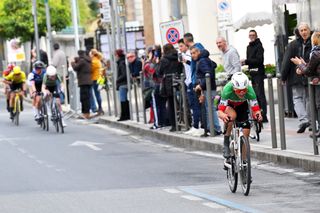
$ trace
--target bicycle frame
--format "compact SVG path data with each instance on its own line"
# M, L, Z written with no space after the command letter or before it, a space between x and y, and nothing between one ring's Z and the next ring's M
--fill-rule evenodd
M230 149L232 158L233 157L235 157L236 161L235 172L238 173L242 165L242 160L240 160L242 157L242 148L240 145L240 139L243 135L244 136L242 127L237 127L236 122L237 121L233 121L233 126L231 134ZM224 165L230 169L231 169L231 164L230 164L225 161Z

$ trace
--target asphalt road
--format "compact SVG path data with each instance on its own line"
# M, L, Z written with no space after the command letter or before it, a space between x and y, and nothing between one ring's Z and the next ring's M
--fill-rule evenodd
M230 192L227 185L225 172L222 168L223 159L218 155L207 153L190 151L170 146L161 141L157 141L132 133L95 123L69 119L65 134L58 134L52 129L48 132L41 130L34 122L30 106L26 106L21 116L21 126L14 126L8 118L8 114L5 110L3 98L1 97L0 106L0 213L92 213L112 212L127 213L139 213L224 212L319 212L320 182L320 174L300 172L294 169L276 167L265 162L254 162L252 191L248 197L243 196L240 190L234 194Z

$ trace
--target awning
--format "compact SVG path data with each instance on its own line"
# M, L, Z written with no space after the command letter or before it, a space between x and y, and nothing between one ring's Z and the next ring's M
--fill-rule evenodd
M291 3L295 3L307 1L305 0L273 0L273 4L280 5Z
M237 31L241 29L253 28L257 26L261 26L267 24L271 24L273 23L272 14L267 12L258 12L254 13L248 13L233 24L235 31Z

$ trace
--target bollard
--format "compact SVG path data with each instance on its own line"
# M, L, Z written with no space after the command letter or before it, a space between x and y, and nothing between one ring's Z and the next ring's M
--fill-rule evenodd
M283 87L281 79L281 75L279 72L277 75L278 97L278 100L279 116L280 137L281 145L281 150L285 150L286 148L286 143L285 130L284 113L284 100Z
M184 120L185 128L188 129L189 129L190 126L188 116L188 111L187 107L188 107L187 101L186 86L184 80L185 82L185 77L184 73L181 73L181 90L182 90L181 92L183 104L183 110Z
M208 106L207 105L208 112L207 116L209 117L210 135L211 137L215 136L214 126L213 119L213 106L212 99L211 82L210 75L208 72L205 76L206 80L206 87L207 89L206 98Z
M134 96L135 100L136 116L137 122L138 122L140 121L139 116L139 109L138 102L137 91L138 83L137 79L134 79L133 88L134 86Z
M179 130L179 126L177 112L177 106L178 108L177 104L178 106L177 101L177 89L175 85L174 87L175 83L175 75L172 75L172 80L173 90L173 94L174 110L175 122L175 126L177 131Z
M147 120L146 111L145 107L146 103L144 96L144 75L143 71L140 71L141 88L141 93L142 101L143 107L142 105L143 113L144 124L147 124Z
M316 135L315 137L316 131L316 115L315 98L315 85L313 85L311 77L309 77L308 80L308 86L310 101L311 119L312 135L313 143L314 153L315 155L319 155L317 140Z
M110 88L108 82L110 80L106 80L106 86L105 87L107 88L105 88L107 96L108 108L108 113L110 117L112 114L111 110L110 95Z
M274 102L273 85L272 79L273 75L271 74L269 74L267 75L268 79L268 87L269 99L269 103L270 121L271 128L272 144L272 148L277 148L277 140L276 129L275 112Z
M66 70L67 72L65 65L62 65L63 77L63 82L65 89L64 93L65 95L65 101L64 99L65 103L65 105L67 108L69 104L68 101L68 91L67 84L66 75L67 77Z

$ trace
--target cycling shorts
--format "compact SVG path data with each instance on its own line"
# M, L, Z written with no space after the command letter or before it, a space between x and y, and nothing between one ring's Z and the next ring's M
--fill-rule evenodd
M46 89L50 91L50 93L54 96L52 97L59 98L60 98L60 91L58 87L59 86L46 86Z
M236 120L238 122L244 123L240 126L245 129L250 129L251 126L249 121L249 117L248 115L250 112L248 104L248 102L246 101L241 104L237 106L228 105L228 106L232 107L235 111L237 115Z
M19 83L15 84L11 84L10 86L10 90L13 91L19 90L23 90L23 83Z

